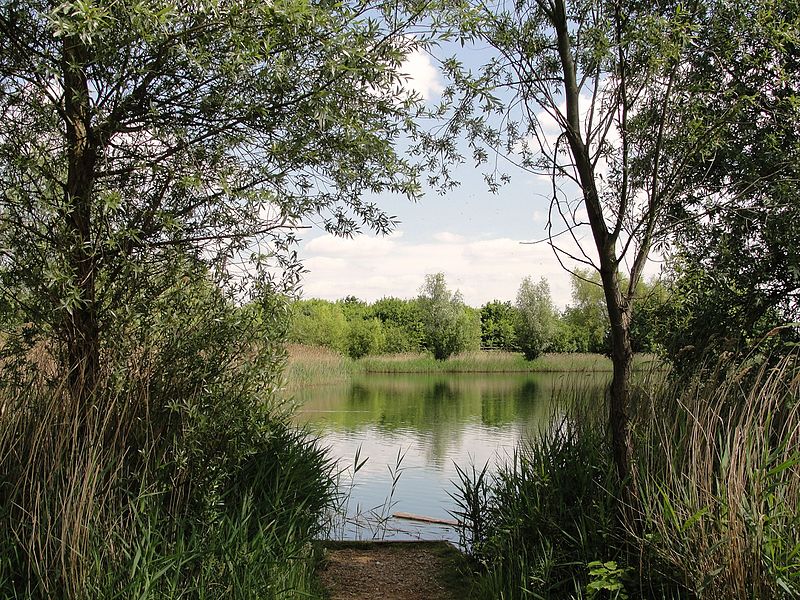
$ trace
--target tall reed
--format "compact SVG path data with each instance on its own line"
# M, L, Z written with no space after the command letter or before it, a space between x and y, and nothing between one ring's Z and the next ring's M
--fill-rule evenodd
M290 393L300 388L335 383L348 382L357 369L355 361L323 346L313 346L298 344L287 344L288 358L284 374L285 387Z
M364 356L356 360L325 347L299 344L287 344L288 358L285 373L284 386L289 395L302 388L335 383L348 383L355 375L370 374L494 373L573 373L610 373L612 369L611 360L601 354L579 353L553 353L543 355L532 361L527 361L521 353L498 351L474 351L461 353L444 360L436 360L430 353L410 352ZM664 369L663 362L653 355L639 354L634 357L634 368L638 371L646 371Z
M638 412L634 421L635 449L631 504L622 503L619 483L611 462L604 421L576 408L554 418L550 428L522 445L513 458L493 479L462 474L459 496L463 525L472 538L472 551L479 566L476 589L480 598L705 598L719 600L800 598L800 369L795 355L757 366L722 365L715 371L704 371L689 381L668 380L661 371L637 381Z
M786 357L774 365L767 362L758 368L721 367L648 398L637 428L639 513L640 528L630 530L633 537L658 558L664 569L699 597L718 599L773 598L800 598L800 373L795 356Z
M552 425L539 436L522 443L508 463L502 464L493 478L487 477L485 471L460 471L457 517L462 524L478 574L475 583L476 597L488 599L563 598L581 597L589 580L586 566L593 560L625 560L617 497L620 487L610 456L610 449L603 429L591 412L574 409L571 415L555 417Z
M115 598L168 599L175 598L294 598L313 591L310 540L320 533L320 517L334 499L333 467L326 452L302 431L294 429L271 401L271 383L279 372L280 356L268 351L255 358L253 341L240 317L217 320L195 316L175 335L160 335L126 352L105 349L104 368L88 405L77 402L53 356L4 370L0 388L0 598Z

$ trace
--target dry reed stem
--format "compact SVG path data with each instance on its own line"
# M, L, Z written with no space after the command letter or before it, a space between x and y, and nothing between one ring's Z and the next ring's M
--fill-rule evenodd
M695 380L689 387L664 397L675 400L673 406L651 406L639 448L646 479L640 482L640 495L653 506L640 512L661 539L656 548L663 560L684 576L690 586L698 586L712 598L776 597L776 575L764 561L765 544L772 543L774 536L783 536L789 546L799 542L797 529L784 515L797 515L800 508L800 464L797 451L800 443L800 407L795 358L790 356L775 367L762 366L759 371L747 373L740 369L717 386L721 373L714 374L702 382ZM669 510L654 508L669 501Z

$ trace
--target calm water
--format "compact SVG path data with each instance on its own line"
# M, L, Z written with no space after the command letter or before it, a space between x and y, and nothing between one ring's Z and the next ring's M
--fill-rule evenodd
M354 477L343 476L343 486L350 489L347 523L340 525L334 535L351 539L381 537L388 539L457 539L457 533L448 527L416 524L410 521L391 519L381 528L377 521L394 513L403 512L448 519L456 506L451 497L457 477L455 466L482 468L484 464L495 465L509 456L521 438L538 435L561 410L559 396L577 387L601 397L605 380L603 376L571 373L567 374L413 375L374 375L362 377L345 386L322 386L303 390L294 397L302 404L297 417L323 438L342 467L350 474L357 451L367 461Z

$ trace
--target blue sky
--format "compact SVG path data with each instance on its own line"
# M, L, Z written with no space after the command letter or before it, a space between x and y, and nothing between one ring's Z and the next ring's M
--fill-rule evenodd
M570 277L546 243L525 243L545 238L550 185L546 178L521 171L506 162L500 170L511 174L511 182L494 194L490 192L479 169L468 163L457 170L454 177L462 184L445 195L429 193L418 203L390 196L379 196L374 199L382 208L399 219L400 225L391 236L380 237L367 233L348 239L334 238L316 227L305 231L298 252L307 270L303 282L303 296L335 300L350 294L370 302L386 296L409 298L416 296L426 274L444 272L451 288L459 289L468 305L477 306L494 299L513 301L521 281L526 276L548 279L555 304L562 308L570 302ZM422 52L414 52L402 67L408 78L408 85L429 101L436 102L444 84L434 59ZM578 263L565 260L570 268Z

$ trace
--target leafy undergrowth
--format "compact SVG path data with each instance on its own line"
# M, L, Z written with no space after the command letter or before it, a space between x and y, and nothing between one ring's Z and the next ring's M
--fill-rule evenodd
M128 336L117 336L120 346L103 348L103 369L91 394L74 394L55 354L25 358L5 364L0 387L0 597L9 599L134 598L145 600L200 599L294 599L313 591L313 565L309 542L321 534L320 518L335 500L334 466L317 442L293 426L273 395L282 360L279 330L213 296L200 297L191 289L194 310L187 310L182 296L152 319L162 319L149 335L126 347ZM279 311L271 311L277 324L281 319Z

